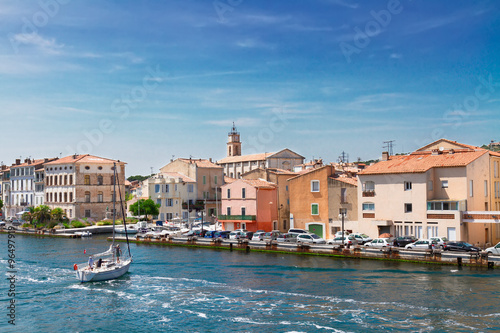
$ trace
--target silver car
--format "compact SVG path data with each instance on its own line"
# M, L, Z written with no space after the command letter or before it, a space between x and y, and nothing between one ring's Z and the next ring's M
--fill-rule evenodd
M297 243L305 243L322 244L326 244L326 240L320 237L315 234L310 233L308 234L301 234L297 236Z

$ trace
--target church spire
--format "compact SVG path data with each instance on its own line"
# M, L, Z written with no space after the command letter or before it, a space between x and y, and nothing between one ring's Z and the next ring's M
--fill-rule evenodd
M227 155L228 157L235 156L241 156L241 149L240 134L237 130L234 122L231 130L228 134L227 151Z

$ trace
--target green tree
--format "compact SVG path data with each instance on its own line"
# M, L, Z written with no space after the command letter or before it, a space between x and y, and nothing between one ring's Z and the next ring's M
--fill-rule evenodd
M22 216L22 219L32 224L34 219L35 219L34 213L35 209L32 207L28 207L27 206L26 211Z
M155 203L152 199L143 200L145 199L140 199L135 203L130 206L129 209L132 213L134 216L145 215L146 215L146 219L149 219L148 216L152 216L150 217L157 216L159 213L159 209L160 205Z
M61 221L64 219L65 215L64 210L58 207L56 208L55 208L51 211L51 215L52 219L60 222Z
M50 220L51 216L51 212L50 208L46 205L40 205L35 208L34 211L33 216L34 214L34 219L43 224L46 221Z
M136 176L131 176L126 179L131 182L137 180L141 182L149 178L149 176L148 176L134 175Z
M0 211L3 207L3 202L0 198Z

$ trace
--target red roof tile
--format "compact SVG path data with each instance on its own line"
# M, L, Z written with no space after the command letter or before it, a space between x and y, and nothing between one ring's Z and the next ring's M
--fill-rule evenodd
M184 162L187 163L195 163L197 167L202 168L222 168L222 167L206 159L195 159L179 158L179 160Z

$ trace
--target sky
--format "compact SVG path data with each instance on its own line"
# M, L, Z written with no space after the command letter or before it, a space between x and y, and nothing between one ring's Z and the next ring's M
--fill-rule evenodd
M335 162L343 152L348 153L349 161L379 159L387 141L393 141L393 153L411 152L441 137L472 145L481 145L500 140L500 4L496 1L444 1L392 0L386 1L322 0L297 1L229 0L102 1L60 0L25 1L1 0L0 5L0 105L2 134L0 161L10 166L17 158L44 158L86 153L127 162L127 176L156 172L173 158L185 157L221 159L225 157L227 136L234 122L241 136L243 154L274 152L288 148L308 159L321 158L326 162Z

